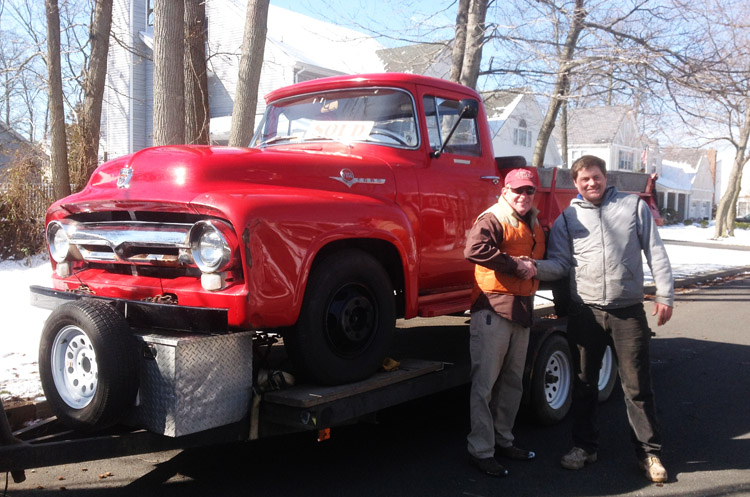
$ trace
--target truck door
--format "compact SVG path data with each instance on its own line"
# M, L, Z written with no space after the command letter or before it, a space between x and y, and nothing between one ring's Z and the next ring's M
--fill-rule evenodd
M431 154L424 167L418 171L421 205L420 251L421 255L419 274L420 296L452 290L469 289L473 281L473 266L462 257L467 236L477 216L496 201L501 191L491 143L486 130L480 123L487 121L482 109L476 119L463 119L449 141L441 155ZM453 125L457 120L462 107L458 98L450 98L424 94L422 98L430 147L434 152L440 149Z

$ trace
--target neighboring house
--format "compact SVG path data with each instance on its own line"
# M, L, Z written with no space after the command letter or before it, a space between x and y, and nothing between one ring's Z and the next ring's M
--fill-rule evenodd
M112 31L118 41L110 44L107 80L103 109L100 154L104 159L111 159L152 145L153 129L153 16L149 13L154 0L121 0L114 3ZM276 88L302 81L339 74L352 73L383 72L383 62L377 53L385 48L373 38L358 32L270 5L263 66L259 85L257 114L261 116L265 108L264 95ZM225 143L228 138L229 126L236 87L246 9L246 0L206 0L209 102L211 122L211 140L217 143Z
M2 122L0 122L0 183L4 180L5 173L9 165L13 160L16 153L20 148L29 144L29 142L9 126Z
M542 112L534 96L522 90L514 90L502 91L482 92L485 109L488 116L494 151L495 156L524 156L530 165L543 118ZM550 138L546 151L543 166L548 167L560 166L563 162L553 137Z
M622 106L602 106L604 107L580 108L568 109L568 165L572 164L576 159L584 155L593 155L602 159L606 162L608 170L618 171L647 172L642 162L644 147L644 142L639 132L632 107ZM552 134L560 145L559 125Z
M684 148L670 148L664 150L662 163L658 170L657 191L659 206L663 209L669 208L675 211L677 220L692 219L711 219L714 202L714 189L716 170L716 152L712 150L707 150Z
M721 142L717 144L717 170L715 203L718 204L727 190L730 177L733 169L736 153L736 149L729 144ZM750 174L746 173L742 175L741 188L736 207L736 216L739 217L750 214Z

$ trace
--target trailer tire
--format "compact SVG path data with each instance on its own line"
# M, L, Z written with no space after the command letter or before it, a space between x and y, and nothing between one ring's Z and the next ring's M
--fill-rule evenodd
M567 414L572 403L573 375L571 355L567 340L559 334L552 334L544 342L540 348L533 366L530 394L531 411L538 422L545 425L555 424L563 419Z
M602 364L599 375L598 391L598 402L604 402L609 399L617 381L618 373L617 359L611 344L610 343L605 350L602 360Z
M388 273L376 259L364 251L352 249L327 255L311 271L298 322L284 337L289 357L302 375L315 382L328 385L341 384L361 380L373 374L381 365L390 347L395 329L395 301L393 289Z
M138 388L138 365L137 342L123 316L111 305L106 302L92 299L66 303L56 308L46 321L40 340L39 359L40 376L44 392L52 410L63 424L74 429L84 431L94 431L110 426L119 420L126 409L134 403Z

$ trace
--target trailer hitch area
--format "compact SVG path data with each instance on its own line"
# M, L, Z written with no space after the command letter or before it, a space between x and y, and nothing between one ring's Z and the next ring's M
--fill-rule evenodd
M0 415L0 446L4 446L20 444L26 445L26 443L14 437L1 399L0 400L0 411L2 411L2 415ZM11 475L15 483L21 483L26 480L25 471L23 470L11 470Z

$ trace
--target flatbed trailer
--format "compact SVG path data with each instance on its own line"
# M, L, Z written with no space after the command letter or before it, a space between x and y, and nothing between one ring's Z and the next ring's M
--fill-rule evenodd
M338 386L297 385L277 390L255 393L246 413L240 421L182 436L172 437L146 430L119 425L100 432L85 434L68 429L54 417L38 421L31 426L11 432L3 409L0 421L6 427L0 440L0 472L11 472L16 483L24 480L23 470L28 469L162 451L251 440L284 434L305 432L318 433L318 440L328 438L331 428L351 423L390 407L465 384L469 381L469 366L467 361L459 358L457 363L440 360L402 359L393 371L381 371L366 380ZM447 353L450 358L465 355L452 346ZM459 332L452 341L465 339L466 333Z
M24 470L155 452L254 440L292 433L312 433L321 441L331 436L331 429L370 418L381 410L468 384L470 380L470 363L468 349L468 315L438 318L421 318L401 322L392 354L399 364L390 371L382 370L362 381L336 386L301 384L264 391L255 388L244 414L239 421L185 435L169 436L147 429L120 424L102 431L84 433L69 429L54 417L37 421L33 425L11 432L4 410L0 418L4 428L0 434L0 472L11 472L16 483L24 480ZM532 333L524 379L526 392L524 402L528 405L533 374L540 375L548 382L559 381L543 368L534 370L535 364L548 362L550 357L537 357L550 336L563 333L564 320L540 317L551 312L549 308L536 311L539 317ZM283 344L274 343L262 354L271 365L278 365L280 355L283 361Z

